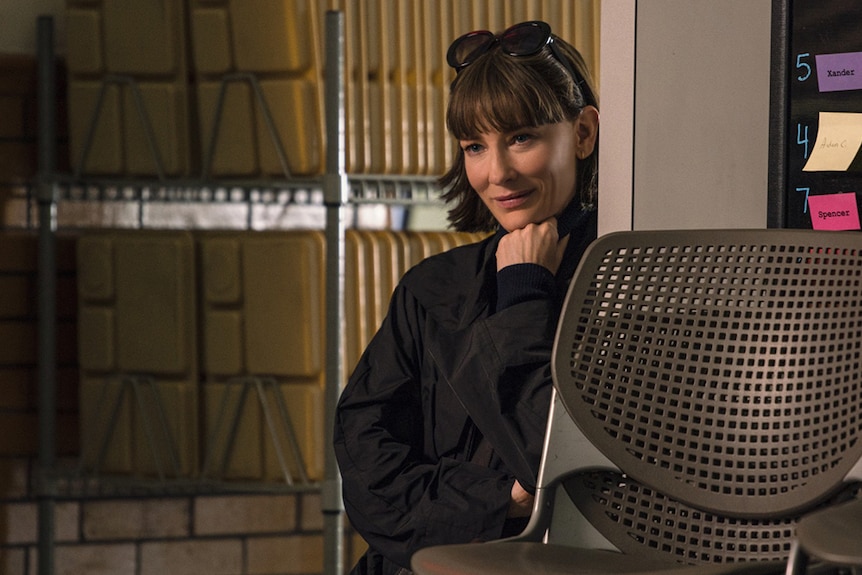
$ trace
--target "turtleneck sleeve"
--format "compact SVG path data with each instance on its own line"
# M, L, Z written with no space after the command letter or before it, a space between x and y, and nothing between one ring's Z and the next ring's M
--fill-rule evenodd
M526 263L507 266L497 272L497 311L501 310L522 302L538 299L556 298L556 284L554 276L549 269L539 264Z

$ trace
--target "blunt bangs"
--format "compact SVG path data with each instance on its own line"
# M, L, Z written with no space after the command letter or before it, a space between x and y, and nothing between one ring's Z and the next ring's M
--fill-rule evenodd
M584 104L574 95L564 69L542 52L532 57L513 58L504 54L498 49L486 54L461 72L453 84L447 112L447 128L456 139L470 139L480 134L495 131L503 133L526 127L532 127L574 119ZM559 78L559 82L549 82L547 78Z

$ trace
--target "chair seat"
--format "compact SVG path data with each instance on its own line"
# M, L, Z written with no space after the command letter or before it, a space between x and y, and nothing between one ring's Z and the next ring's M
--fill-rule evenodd
M415 553L411 561L413 571L422 575L453 575L458 573L476 575L522 575L526 573L549 575L609 575L613 574L644 575L763 575L784 573L785 562L761 562L696 565L651 561L606 550L584 549L532 542L493 542L485 543L441 546L425 548Z
M803 547L813 556L833 564L858 567L862 567L862 543L859 538L862 531L862 499L857 499L845 504L824 509L803 519L798 526L798 538Z

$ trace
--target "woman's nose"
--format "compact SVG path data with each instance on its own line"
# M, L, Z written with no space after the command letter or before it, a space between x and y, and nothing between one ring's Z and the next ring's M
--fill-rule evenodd
M491 155L489 169L489 182L496 185L500 185L515 179L516 172L506 151L492 150Z

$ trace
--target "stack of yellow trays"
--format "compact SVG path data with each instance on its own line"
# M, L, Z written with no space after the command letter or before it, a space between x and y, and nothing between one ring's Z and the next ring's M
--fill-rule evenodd
M324 396L325 249L323 233L316 231L288 231L284 232L202 233L198 238L201 297L202 364L204 404L203 423L205 430L203 473L207 477L296 481L323 477Z
M215 176L310 175L322 173L324 155L322 69L322 15L317 11L322 2L311 0L233 0L225 2L191 0L189 5L200 128L198 132L204 155L213 152L210 174ZM223 107L218 114L218 99L223 90ZM282 164L282 151L287 164Z
M82 468L111 472L170 477L189 476L197 472L199 458L198 421L198 377L196 311L197 301L193 238L190 232L114 230L81 235L77 246L78 296L78 332L80 377L81 459Z
M89 0L68 0L67 9L69 87L68 92L71 166L82 166L83 173L103 175L156 175L159 161L166 175L186 175L193 172L199 154L192 136L196 118L191 104L192 86L189 80L189 60L186 47L186 12L181 2L149 0L137 2L93 2Z

